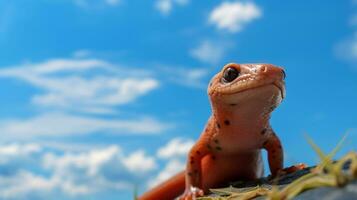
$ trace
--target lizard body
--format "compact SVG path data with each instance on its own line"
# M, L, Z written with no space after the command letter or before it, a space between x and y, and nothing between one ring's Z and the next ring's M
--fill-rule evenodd
M269 123L271 113L281 102L285 95L285 73L283 69L270 64L241 64L229 63L223 67L221 71L213 77L208 87L208 94L210 98L212 113L200 137L188 154L186 170L178 174L172 178L141 196L138 200L171 200L182 194L179 198L181 200L191 200L208 192L209 188L219 187L224 184L230 181L255 179L263 176L263 166L261 154L261 149L267 150L270 170L273 176L277 175L283 168L283 153L282 146L279 139L274 132Z

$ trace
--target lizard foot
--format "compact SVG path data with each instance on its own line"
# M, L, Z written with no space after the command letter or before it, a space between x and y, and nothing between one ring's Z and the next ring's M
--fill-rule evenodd
M299 164L288 167L283 169L282 171L288 174L291 173L307 168L307 165L303 163L299 163Z
M179 197L178 200L196 200L197 197L200 197L204 195L204 194L203 190L200 189L196 187L191 187L191 188L187 190L187 188L184 193L184 194Z
M303 164L304 163L300 163L295 165L279 170L276 175L272 176L274 177L277 177L292 173L303 169L307 168L307 165Z
M273 183L278 182L280 177L281 177L288 174L293 173L300 170L307 168L307 165L303 164L304 163L299 163L299 164L284 168L278 171L274 174L269 175L268 178L269 179L273 181Z

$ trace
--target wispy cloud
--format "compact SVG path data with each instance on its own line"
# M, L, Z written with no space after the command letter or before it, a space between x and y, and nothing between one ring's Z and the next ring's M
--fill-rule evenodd
M157 88L159 85L159 81L151 77L140 75L140 70L132 69L130 70L121 68L103 60L89 59L51 59L41 63L27 64L16 66L3 67L0 71L0 77L6 77L18 79L26 82L35 87L41 89L43 93L32 96L32 102L37 105L43 107L50 107L60 109L66 109L79 111L96 112L108 112L113 111L113 106L115 106L129 103Z
M206 80L207 76L209 73L209 69L205 68L186 68L174 66L164 65L158 67L162 74L165 74L167 80L166 81L175 83L175 84L188 87L194 88L205 89L207 85Z
M161 133L173 126L171 122L162 122L154 117L139 113L129 119L118 118L111 114L120 114L120 106L132 103L159 87L161 82L172 82L176 84L191 87L206 88L204 79L208 73L207 69L199 68L158 67L154 70L142 69L131 67L125 67L105 60L90 58L90 50L82 50L74 53L83 58L50 59L41 62L1 67L0 72L0 78L15 79L27 84L31 87L37 88L36 93L31 96L31 103L39 107L41 112L25 118L0 119L0 131L5 140L18 139L25 140L44 137L60 137L100 133L113 134L152 134Z
M155 8L163 15L169 15L171 12L174 6L178 5L179 6L184 6L188 4L190 0L156 0L155 4Z
M218 29L222 30L226 30L230 32L235 33L243 30L244 26L256 19L262 16L262 11L257 5L252 2L241 2L237 1L235 2L225 2L221 3L218 7L214 8L209 17L209 23L214 24Z
M105 0L105 2L109 5L114 6L118 5L121 1L122 0Z
M35 153L41 151L41 147L37 144L32 143L34 144L28 143L30 144L21 145L17 143L12 143L14 144L9 144L1 146L0 147L0 154L2 159L5 156L12 156L27 155L33 153Z
M8 32L8 31L13 23L12 24L14 17L14 10L12 6L7 5L0 8L0 34L4 35L4 33Z
M95 133L120 134L156 134L168 129L170 125L149 117L145 117L132 119L108 119L98 118L80 115L60 113L46 113L26 119L9 119L0 121L0 132L2 133L0 137L4 140L8 140L12 139L23 140L32 139L44 136L49 137L60 137L74 135L81 135Z
M337 43L336 50L337 56L348 61L357 61L357 30L351 37L342 41L338 44Z
M215 64L219 62L224 56L225 52L230 48L230 44L229 46L226 42L219 41L221 42L209 40L204 40L196 47L190 50L190 55L195 58L202 62L210 64Z
M93 53L89 50L87 49L81 49L79 50L78 50L73 53L73 57L78 58L82 58L87 57Z
M83 8L87 8L103 6L116 6L120 4L121 2L121 0L73 0L74 3L78 6Z
M349 20L349 23L353 30L352 35L342 40L335 45L334 50L335 53L337 57L345 61L352 62L354 65L357 61L357 15L355 12Z

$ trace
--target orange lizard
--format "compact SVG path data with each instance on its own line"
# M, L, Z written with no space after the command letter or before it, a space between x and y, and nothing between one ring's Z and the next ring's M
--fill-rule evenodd
M260 150L265 149L268 154L268 160L271 173L275 176L285 171L293 171L306 167L302 164L283 169L283 150L279 139L269 124L271 113L281 102L285 95L285 73L283 69L270 64L239 64L231 63L224 66L222 70L212 78L208 88L208 94L210 98L212 110L212 115L209 119L205 128L200 137L188 154L186 170L178 174L172 178L142 195L138 200L171 200L181 195L178 200L190 200L203 195L213 188L219 187L226 183L231 181L256 179L263 176L263 164Z

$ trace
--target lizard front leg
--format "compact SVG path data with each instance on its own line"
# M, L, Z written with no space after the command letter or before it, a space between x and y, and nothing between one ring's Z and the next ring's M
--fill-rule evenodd
M290 166L292 167L283 168L283 149L281 143L279 139L274 132L270 129L270 137L264 142L263 147L263 148L267 150L268 154L268 160L271 173L273 177L282 174L290 173L303 169L307 167L306 165L301 163L296 165Z
M181 200L191 200L204 195L204 191L200 188L202 188L202 172L201 161L204 156L208 155L208 151L206 145L206 140L202 138L200 138L200 140L193 146L188 155L187 164L185 174L186 185L184 194L178 199Z
M274 132L270 129L270 137L264 142L263 147L267 151L268 155L268 158L269 166L272 176L276 176L283 168L283 151L281 143L279 139Z

